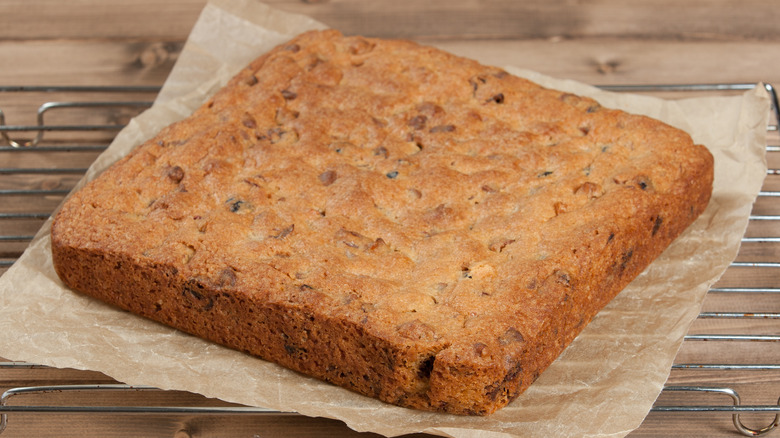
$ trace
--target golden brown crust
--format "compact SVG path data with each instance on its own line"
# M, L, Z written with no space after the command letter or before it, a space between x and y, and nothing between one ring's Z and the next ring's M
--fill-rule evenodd
M58 274L67 286L144 316L388 402L415 408L462 414L489 414L515 398L548 366L594 316L704 210L711 192L712 156L682 132L654 120L603 108L593 100L543 88L494 68L413 43L341 36L337 31L309 32L257 59L192 116L163 130L77 193L61 209L52 228L53 257Z

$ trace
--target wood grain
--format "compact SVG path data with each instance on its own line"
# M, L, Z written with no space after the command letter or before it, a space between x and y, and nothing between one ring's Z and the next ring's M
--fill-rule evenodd
M559 37L631 37L673 39L777 39L780 35L780 27L776 26L778 15L776 4L763 0L722 0L700 1L654 0L641 1L599 0L531 0L520 2L509 0L473 1L434 0L423 2L416 0L269 0L265 2L284 11L306 14L346 33L388 37L436 38L486 38L521 39ZM138 38L146 40L184 39L206 0L171 0L164 2L149 0L71 0L67 2L56 0L5 0L0 6L0 17L11 17L0 28L0 39L33 39Z
M526 68L557 77L573 79L592 84L682 83L759 82L780 83L780 72L774 59L780 51L780 41L685 42L616 38L565 40L471 40L423 41L460 55L476 59L486 64ZM183 46L182 42L100 41L55 40L49 41L0 42L0 58L14 69L0 69L0 84L19 85L161 85Z

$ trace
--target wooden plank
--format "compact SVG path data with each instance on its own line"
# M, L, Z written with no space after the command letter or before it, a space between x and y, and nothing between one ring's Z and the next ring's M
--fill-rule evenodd
M158 41L148 42L137 40L83 40L60 40L14 41L0 41L0 58L2 65L14 67L0 69L0 84L11 85L158 85L164 81L173 65L183 45L182 41Z
M492 65L503 66L511 65L533 70L556 77L573 79L592 84L659 84L692 83L753 82L762 81L780 84L780 72L774 59L780 51L780 44L773 42L728 41L724 42L691 42L605 38L568 40L564 39L537 40L481 41L460 40L435 43L439 47Z
M585 37L604 36L701 39L747 38L780 39L777 4L763 0L721 0L699 1L655 0L626 2L621 0L532 0L520 2L509 0L476 1L472 0L435 0L424 2L416 0L268 0L267 3L279 9L308 15L347 33L375 36L455 38L512 38ZM0 17L7 17L0 27L0 39L107 38L182 39L187 35L206 0L171 0L163 3L152 0L73 0L66 2L55 0L5 0L0 5Z
M7 431L2 434L3 438L36 437L79 438L91 437L110 438L143 437L195 438L199 437L220 438L249 437L278 438L320 438L324 437L345 438L381 438L378 434L354 432L341 422L323 418L309 418L296 415L235 414L231 415L181 415L73 414L22 414L9 414L9 425ZM431 437L430 435L412 434L404 438Z
M465 40L435 41L434 45L457 54L474 58L488 64L502 66L512 65L537 71L556 77L573 79L592 84L753 82L760 81L780 84L780 69L776 60L780 49L780 41L690 42L598 38L579 40ZM182 42L102 41L44 40L19 42L0 42L0 61L15 68L0 69L0 85L161 85L181 50ZM6 97L0 96L0 109L4 104Z
M190 31L207 0L167 0L163 2L152 0L70 0L66 2L58 0L4 0L0 5L0 17L4 17L0 29L0 40L75 39L96 38L100 39L137 38L156 40L171 39L183 40Z
M484 2L439 0L424 2L413 0L398 0L391 2L353 0L316 1L307 6L299 2L288 1L268 2L279 8L307 14L333 27L349 33L380 36L455 38L496 38L527 39L531 38L619 36L625 37L702 38L746 37L751 38L778 38L780 30L776 24L776 6L759 0L740 2L731 0L697 1L653 0L640 2L612 0L571 1L565 0L538 0L528 1L496 0Z

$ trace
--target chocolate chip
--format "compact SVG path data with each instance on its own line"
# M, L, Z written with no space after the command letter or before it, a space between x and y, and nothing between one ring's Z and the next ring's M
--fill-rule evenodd
M408 125L416 130L424 129L427 119L428 118L424 115L418 115L409 120Z
M416 110L421 114L423 114L429 117L434 117L440 115L444 113L444 109L440 106L434 103L430 102L424 102L416 106Z
M360 37L354 37L349 46L348 50L350 54L355 55L362 55L367 53L373 50L376 44L364 38Z
M435 332L433 328L427 324L426 324L416 319L414 320L405 322L396 327L396 329L400 336L410 339L427 341L435 339Z
M291 224L291 225L282 230L281 230L278 234L274 235L269 236L276 239L282 239L290 234L294 231L294 224Z
M654 223L652 230L652 236L655 236L659 230L661 225L662 225L663 219L660 215L655 218Z
M337 174L336 172L332 170L328 170L319 175L318 179L323 185L328 186L334 182L337 178Z
M173 166L168 169L166 173L167 177L177 184L181 182L184 177L184 170L179 166Z
M250 129L253 129L257 127L255 119L249 114L245 112L242 118L242 124L246 127Z
M428 131L431 133L451 132L455 131L455 126L450 124L448 125L439 125L432 128Z
M285 47L284 50L289 51L295 53L299 52L301 48L299 45L294 43L295 44L291 44Z
M359 295L353 292L351 292L343 297L342 302L344 305L348 305L361 298L360 297Z
M334 235L334 240L339 241L352 248L362 248L370 250L376 249L385 244L381 238L374 240L355 231L349 230L342 227Z
M219 287L231 287L236 285L237 279L234 269L228 267L223 269L220 273L215 284Z
M276 127L268 130L267 135L263 138L268 138L272 144L278 143L287 133L287 131L280 127Z
M600 111L602 107L601 106L601 105L596 103L588 107L586 111L588 112L586 113L594 113Z
M621 261L619 269L620 274L621 273L626 269L628 264L632 258L633 254L633 249L630 249L623 253L621 257Z
M201 283L194 279L190 279L183 287L182 294L187 301L185 304L188 307L192 308L194 303L200 310L207 311L213 308L214 302L212 297L205 294L205 288Z
M524 337L517 329L513 327L509 327L504 334L500 336L498 340L500 345L507 345L513 343L519 343L524 342Z
M242 204L244 204L244 201L240 200L233 200L233 198L229 198L227 202L229 203L229 210L234 213L238 212L241 208Z
M387 178L394 179L398 176L399 172L397 171L390 171L392 172L388 172L386 175Z
M251 74L245 81L245 83L250 86L256 85L258 82L258 80L254 74Z
M517 363L511 368L507 374L504 379L505 382L507 382L515 380L518 375L522 372L522 365L521 363Z
M503 93L498 93L490 98L489 101L492 101L498 104L503 104L505 100Z
M286 90L282 90L281 93L284 99L287 100L294 100L296 97L297 99L297 93L293 92L289 90L285 89Z
M157 142L158 146L163 147L180 146L184 144L189 140L185 139L178 139L180 140L176 140L168 141L160 140Z
M556 281L560 284L569 287L570 285L571 280L569 275L566 271L558 270L553 274L556 276Z
M199 292L193 288L188 285L187 287L186 285L184 292L185 292L190 296L198 300L202 300L203 299L203 295Z
M517 396L518 392L511 393L508 386L516 381L518 376L522 373L522 362L517 362L510 369L501 381L488 386L484 389L488 390L486 394L493 400L499 400L499 396L501 400L510 400Z
M653 186L651 181L647 176L643 175L640 175L635 178L635 181L637 185L640 189L644 191L653 189Z
M499 252L500 253L506 246L515 242L515 240L513 239L509 239L501 238L489 244L488 249L495 252Z
M590 182L586 182L581 185L574 190L574 194L585 195L588 199L600 197L602 193L602 189L600 185L595 183Z
M559 100L571 104L575 104L579 102L580 98L580 97L571 93L563 93L559 96Z
M308 58L308 62L304 67L306 71L311 71L318 67L319 66L326 63L326 60L321 58L317 55L313 55Z
M372 251L376 250L380 248L387 247L387 243L381 238L377 238L374 242L374 243L369 246L368 249Z
M481 84L485 84L487 80L484 77L480 76L475 76L471 78L470 77L469 82L471 85L475 96L478 89Z
M546 177L553 174L553 171L545 171L539 174L538 173L538 177Z
M345 141L337 141L330 144L329 143L328 148L340 154L346 151L352 150L357 147L353 144L349 142Z

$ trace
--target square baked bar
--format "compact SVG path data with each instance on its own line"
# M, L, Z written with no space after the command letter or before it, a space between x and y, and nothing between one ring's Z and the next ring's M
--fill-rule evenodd
M417 43L343 36L335 31L305 33L254 61L188 118L165 128L71 197L57 215L52 230L52 252L57 273L68 287L148 318L381 400L407 407L459 414L485 415L505 405L528 387L605 305L671 243L704 209L710 197L713 174L712 156L685 133L653 119L601 107L596 101L546 88L496 69Z

